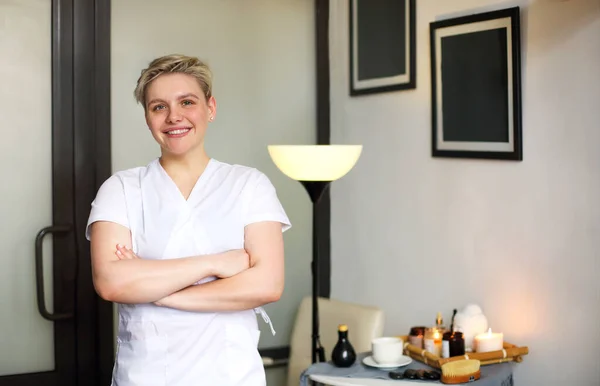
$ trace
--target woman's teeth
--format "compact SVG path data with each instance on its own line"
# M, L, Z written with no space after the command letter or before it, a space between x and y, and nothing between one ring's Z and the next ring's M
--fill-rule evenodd
M191 129L187 128L185 129L180 129L169 131L168 130L167 134L172 135L182 134L185 133Z

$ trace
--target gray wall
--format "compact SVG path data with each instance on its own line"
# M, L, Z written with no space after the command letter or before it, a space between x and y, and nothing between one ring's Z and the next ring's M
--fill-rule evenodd
M350 98L348 94L348 0L333 0L331 22L332 143L364 143L364 152L354 171L332 185L332 297L381 306L387 314L386 334L406 334L411 325L432 324L439 310L448 322L452 309L474 301L482 306L494 330L504 332L507 342L529 346L530 352L516 370L517 385L598 385L600 371L596 361L600 338L600 265L600 205L600 2L596 0L540 0L532 1L462 0L417 0L417 90ZM517 5L522 5L524 162L437 159L430 157L430 92L429 23L433 20Z

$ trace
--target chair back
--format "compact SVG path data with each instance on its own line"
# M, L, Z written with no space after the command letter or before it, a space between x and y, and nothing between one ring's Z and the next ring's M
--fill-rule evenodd
M325 350L326 360L330 362L332 351L338 339L338 324L344 324L348 325L348 338L357 353L371 351L371 339L382 336L384 327L384 312L379 308L324 298L319 298L319 307L320 341ZM298 386L301 373L312 364L311 346L312 320L312 297L308 296L302 299L295 321L290 342L290 356L288 366L287 386Z

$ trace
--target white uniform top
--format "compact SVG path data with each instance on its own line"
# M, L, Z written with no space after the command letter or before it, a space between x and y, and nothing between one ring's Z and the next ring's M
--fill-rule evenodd
M218 253L244 247L244 226L261 221L277 221L282 223L282 231L287 230L291 225L268 178L256 169L237 165L231 165L211 159L186 200L156 158L148 166L135 168L116 173L101 186L93 203L86 232L89 241L89 226L96 221L111 221L130 228L134 253L145 259L168 259ZM119 304L118 346L113 374L112 386L229 386L261 386L266 384L264 370L257 348L259 336L255 311L261 313L266 322L271 324L262 308L235 312L190 312L157 306L151 304ZM207 278L197 284L215 279Z

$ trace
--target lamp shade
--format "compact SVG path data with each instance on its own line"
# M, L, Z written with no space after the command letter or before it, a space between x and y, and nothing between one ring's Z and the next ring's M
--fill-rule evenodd
M273 161L282 173L295 180L302 181L334 181L346 175L354 166L359 158L362 151L362 145L269 145L268 151Z

